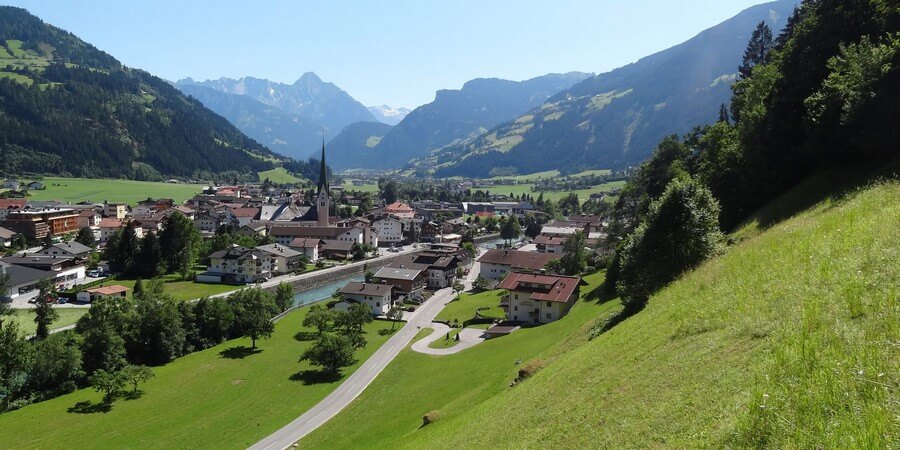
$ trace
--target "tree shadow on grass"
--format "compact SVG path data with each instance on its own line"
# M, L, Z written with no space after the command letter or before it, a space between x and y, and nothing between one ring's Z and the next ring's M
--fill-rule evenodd
M223 358L232 359L243 359L249 356L263 352L262 350L257 348L256 349L244 346L236 346L224 350L219 353Z
M122 398L125 400L134 400L139 399L144 395L144 391L140 389L135 390L127 391L122 394Z
M303 370L290 376L290 381L301 381L305 385L311 385L335 382L341 378L341 373L328 373L316 370Z
M294 335L295 340L303 342L306 341L311 341L316 339L319 335L318 333L310 331L300 331Z
M105 413L110 411L112 407L112 402L103 401L95 403L91 401L87 400L85 401L77 402L76 404L68 408L67 412L71 413L82 414Z
M605 281L593 289L585 295L584 300L587 301L594 302L599 305L607 302L618 297L615 292L611 292L612 290L608 289Z

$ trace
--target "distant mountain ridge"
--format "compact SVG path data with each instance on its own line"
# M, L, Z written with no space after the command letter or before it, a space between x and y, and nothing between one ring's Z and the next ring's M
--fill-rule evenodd
M380 106L371 106L367 108L378 121L390 125L396 125L406 117L411 111L410 109L403 107L397 108L393 108L387 105L382 105Z
M623 167L643 161L664 136L675 133L685 133L696 125L715 121L720 104L729 102L730 88L751 32L757 23L765 20L773 30L782 29L797 0L782 0L752 7L680 44L613 71L589 78L555 95L542 105L475 138L443 149L430 159L419 163L416 168L440 176L490 176L493 169L506 172L531 173L550 169L577 170L582 168Z
M184 95L167 82L144 71L123 66L120 62L70 33L45 23L22 8L0 6L0 131L0 172L18 174L29 172L74 176L149 179L177 176L210 179L225 173L231 180L238 176L251 179L260 171L288 161L246 136L226 120ZM303 171L308 163L302 162L293 166Z
M324 127L327 134L334 136L349 124L362 121L376 122L377 120L367 108L333 83L322 81L314 72L307 72L291 85L252 77L243 77L239 79L223 78L216 80L196 81L190 78L183 79L176 82L176 86L193 85L201 85L225 93L245 96L258 101L266 105L278 108L288 113L298 115L311 120Z
M337 169L360 167L365 168L384 169L401 167L412 159L425 157L435 150L458 141L466 139L541 104L555 94L592 75L590 74L571 72L564 74L550 74L519 82L492 78L475 79L466 82L460 90L441 90L436 93L435 100L412 111L397 125L386 134L374 148L362 154L354 153L354 149L359 149L358 143L353 144L353 149L331 145L330 163Z

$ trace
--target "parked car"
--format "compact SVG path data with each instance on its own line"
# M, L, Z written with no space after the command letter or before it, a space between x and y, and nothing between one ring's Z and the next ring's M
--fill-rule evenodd
M96 270L92 270L87 273L88 276L94 278L99 278L102 274L100 271Z

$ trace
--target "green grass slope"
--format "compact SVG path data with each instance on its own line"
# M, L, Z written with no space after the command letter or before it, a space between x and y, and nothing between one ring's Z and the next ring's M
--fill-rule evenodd
M787 448L890 448L898 443L898 391L900 324L897 290L900 279L900 182L886 182L825 201L738 244L725 255L712 260L655 295L645 310L598 338L568 353L517 387L501 390L486 402L468 405L472 410L408 434L400 444L414 448L504 447L521 448L733 448L756 447Z
M489 342L448 357L430 357L405 350L353 405L299 443L302 448L400 447L413 448L740 448L886 448L897 443L898 391L900 320L898 304L900 226L900 183L893 181L867 187L820 202L800 214L787 214L788 205L771 204L763 217L749 221L740 243L657 294L645 310L588 343L585 334L591 323L617 309L618 301L579 302L566 319ZM514 359L544 361L544 368L515 387L508 386L519 367L510 363ZM422 428L422 415L437 409L440 420ZM796 202L799 193L791 192L778 202ZM585 292L591 292L600 280L594 276ZM775 216L792 218L776 223Z
M102 394L86 389L0 415L0 449L21 448L245 448L291 421L330 393L342 380L324 382L302 375L310 367L307 362L297 363L301 354L313 341L294 339L298 331L312 332L300 326L308 308L303 308L279 321L271 340L258 342L259 352L252 354L230 349L250 346L250 339L237 339L181 358L167 365L155 368L155 378L142 385L143 397L133 400L120 400L106 413L76 413L67 411L78 402L99 402ZM368 345L357 353L357 364L344 370L344 379L389 338L375 331L392 327L388 322L377 321L366 326Z

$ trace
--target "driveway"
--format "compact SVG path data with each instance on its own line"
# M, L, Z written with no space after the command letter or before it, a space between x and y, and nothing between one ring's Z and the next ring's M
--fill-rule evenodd
M411 348L415 351L420 353L432 355L447 355L456 353L478 344L485 340L483 330L471 328L463 328L459 333L459 342L452 347L439 349L430 348L428 344L445 338L452 328L442 323L433 322L428 326L435 330L432 334L414 343Z

